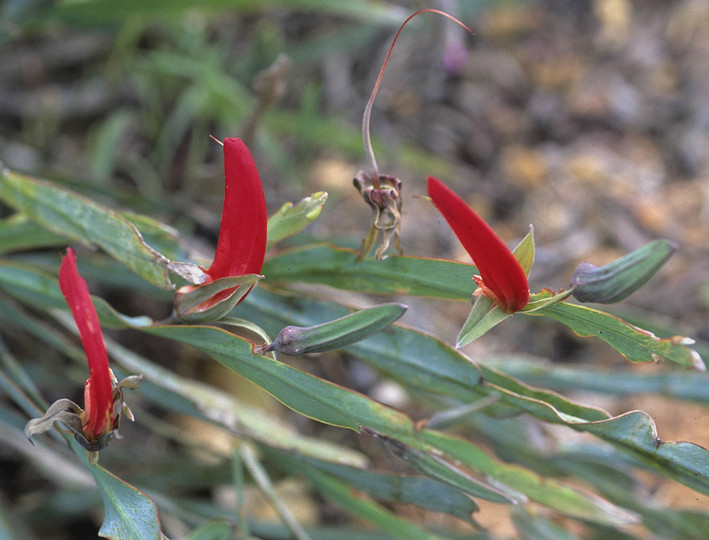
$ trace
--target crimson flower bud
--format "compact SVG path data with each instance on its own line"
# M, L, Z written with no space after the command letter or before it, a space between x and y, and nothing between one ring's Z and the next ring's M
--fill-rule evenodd
M67 301L80 334L81 341L87 356L90 376L85 385L85 406L82 415L82 430L87 441L91 443L113 430L113 408L114 404L112 375L109 367L108 358L96 310L92 302L86 282L79 274L73 249L69 247L59 269L59 280L60 288Z
M517 312L529 302L529 287L526 274L519 262L510 250L487 223L454 192L439 180L431 176L428 180L428 193L434 204L444 217L472 259L481 275L473 278L484 295L493 300L500 308L509 313Z

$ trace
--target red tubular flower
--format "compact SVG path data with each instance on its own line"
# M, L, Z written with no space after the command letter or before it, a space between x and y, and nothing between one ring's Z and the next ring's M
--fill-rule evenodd
M505 244L485 221L454 192L438 179L429 176L428 181L428 193L434 204L444 217L472 259L481 275L473 278L480 287L482 293L492 299L500 308L509 313L517 312L529 302L529 287L527 277L519 262Z
M66 299L78 328L82 344L87 356L90 376L85 385L85 407L82 416L82 430L89 444L113 430L113 384L108 362L108 358L100 327L97 313L91 300L87 284L78 273L74 251L69 247L59 269L59 282L61 290Z
M223 143L225 163L225 193L220 232L215 257L212 264L206 273L213 280L225 277L256 273L260 272L265 257L267 234L267 214L264 193L257 168L248 149L242 140L237 138L226 138Z
M203 286L220 278L241 276L248 274L258 274L261 270L265 256L267 237L267 214L264 194L258 170L248 149L242 140L237 138L226 138L223 143L225 166L225 192L219 237L214 259L210 267L204 271L207 276ZM202 310L209 308L230 296L237 288L233 288L218 293L200 306ZM188 292L196 287L186 287L180 292Z

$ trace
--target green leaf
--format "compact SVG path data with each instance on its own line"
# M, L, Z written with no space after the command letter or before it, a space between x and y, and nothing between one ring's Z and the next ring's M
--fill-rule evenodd
M353 492L348 484L321 473L311 471L308 477L318 491L329 500L341 507L345 511L362 519L372 524L396 538L403 540L443 540L442 538L424 530L404 519L396 516L378 504L363 496L359 496Z
M362 465L365 461L365 457L352 449L343 447L322 439L317 439L301 434L288 422L274 414L270 414L258 406L205 383L177 375L172 369L167 369L156 364L116 343L111 338L105 338L107 349L111 357L128 373L139 373L143 374L142 393L148 398L174 412L180 412L217 423L231 431L236 430L252 439L280 448L284 448L321 459L335 460L344 464Z
M446 484L425 477L413 476L371 471L365 469L306 457L301 455L272 450L267 447L262 447L262 451L281 467L293 474L308 474L313 468L344 482L352 488L366 493L375 499L390 503L410 503L429 510L447 513L474 525L471 514L479 510L477 504L468 496Z
M465 473L441 461L435 450L421 444L416 435L412 421L409 417L356 392L340 387L291 367L267 356L259 356L252 353L252 342L215 327L187 326L153 326L140 329L145 332L192 345L208 354L228 368L239 373L260 386L284 404L303 415L327 424L348 428L359 431L365 427L367 432L400 447L411 448L409 455L416 455L417 467L426 469L427 473L472 495L504 503L508 499L497 490L471 478Z
M528 277L534 263L535 257L534 228L530 226L530 230L528 233L513 251L513 253L519 262Z
M282 240L298 233L315 220L319 216L328 196L327 192L315 192L309 197L304 198L295 205L291 202L285 203L274 215L270 216L268 220L267 247L271 247Z
M307 327L287 326L281 330L272 343L263 347L259 347L259 353L275 351L290 355L299 355L317 352L323 352L344 347L365 339L384 329L402 316L408 307L403 304L388 303L352 313L331 321L318 325Z
M0 196L6 203L25 214L37 223L52 233L68 237L74 241L99 246L116 259L149 282L161 288L171 288L167 267L169 260L146 244L137 228L121 215L96 203L89 199L45 181L22 175L0 167Z
M190 534L187 540L232 540L234 537L234 527L228 524L228 523L216 521L204 524Z
M401 382L409 388L419 389L463 400L469 399L481 381L480 373L470 360L437 338L398 325L390 327L385 333L377 334L366 340L347 347L347 351ZM284 298L261 288L254 291L239 307L240 314L257 323L273 336L285 324L291 323L305 326L319 323L324 319L333 319L349 314L347 308L334 303L302 298Z
M199 326L153 326L142 330L152 334L192 345L208 354L228 368L239 373L263 388L286 405L304 415L327 424L359 430L361 423L371 423L388 431L395 425L407 433L413 429L407 417L354 392L348 391L268 357L254 354L252 350L253 345L250 341L215 327Z
M510 514L514 523L521 535L527 540L576 540L580 538L572 534L564 528L545 517L538 515L533 515L528 512L522 507L517 507L512 510Z
M98 535L114 540L123 540L127 538L134 540L161 540L160 525L156 507L153 501L138 489L115 476L99 465L90 463L88 452L72 439L67 437L73 450L88 469L95 481L103 500L105 513L103 523L99 531Z
M631 362L648 363L666 360L683 366L703 371L706 369L701 357L695 351L688 347L693 341L681 336L674 336L670 338L659 338L650 332L640 329L613 315L595 309L566 302L560 302L529 313L531 315L542 315L547 316L565 324L580 336L595 336L609 344Z
M66 237L48 231L29 219L25 214L19 214L19 213L0 221L0 253L5 253L20 250L24 250L41 247L47 247L62 246L66 245L67 241Z
M226 11L244 13L257 13L266 9L285 8L312 11L367 21L374 24L399 25L411 12L397 6L393 6L377 0L367 0L354 3L348 0L331 0L325 3L319 0L207 0L198 5L203 12ZM125 0L117 4L109 0L87 0L79 6L69 3L60 3L48 15L48 20L58 20L72 24L90 25L123 23L129 17L134 16L139 18L159 16L175 16L195 8L193 0L155 0L150 7L139 0Z
M7 261L0 261L0 288L22 301L43 309L56 308L67 310L68 306L60 290L57 278L52 275L28 265ZM101 324L116 329L144 326L151 324L152 320L146 316L128 317L116 311L104 300L98 297L92 296L92 300L99 316Z
M457 338L456 348L462 347L479 338L492 328L512 315L495 306L493 301L485 296L478 296L473 304L471 311L466 321L461 329Z
M633 417L639 428L626 431L621 427L629 421L624 416L614 417L601 409L582 405L569 400L556 393L531 387L489 366L473 364L467 357L447 346L436 338L418 331L398 326L347 348L349 352L415 391L423 390L456 399L463 403L470 403L482 397L497 396L495 407L502 406L507 408L506 413L527 413L548 422L564 425L578 431L586 431L632 455L662 473L704 493L709 493L709 451L688 442L689 450L670 447L660 453L662 443L652 437L655 427L652 419L643 413L628 413L641 416ZM287 302L278 300L278 296L260 289L240 306L250 318L268 330L279 326L283 317L295 322L310 324L313 311L322 316L345 309L325 302L289 298ZM700 466L694 467L684 461L684 450L697 454Z
M462 463L470 466L495 479L496 484L503 489L511 489L525 495L534 501L554 509L568 516L611 525L625 525L637 522L637 516L632 512L614 505L597 496L587 493L583 493L549 478L545 478L521 467L499 463L483 452L471 450L471 445L466 441L454 436L430 430L423 430L421 434L422 438Z
M325 244L317 244L287 251L267 260L262 271L269 281L298 282L313 283L330 286L339 289L378 294L395 294L469 300L476 287L471 278L477 271L473 265L437 259L403 256L390 256L380 261L369 259L356 262L356 251Z
M634 394L650 394L663 395L671 398L694 401L709 405L709 374L692 371L663 370L650 373L640 372L634 367L610 370L599 366L561 364L530 356L523 357L498 357L484 361L487 366L494 367L531 385L542 385L546 388L569 393L578 392L590 392L623 396Z

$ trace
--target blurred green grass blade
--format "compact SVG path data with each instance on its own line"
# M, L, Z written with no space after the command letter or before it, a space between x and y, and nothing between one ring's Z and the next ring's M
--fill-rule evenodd
M284 239L299 233L319 216L323 206L327 200L328 194L321 191L312 194L311 196L303 199L294 205L292 202L285 203L274 215L270 216L268 220L267 247L271 247Z
M390 256L383 260L367 259L358 263L355 251L326 244L317 244L287 251L267 260L262 271L269 281L315 283L345 290L379 294L395 294L469 300L475 288L472 277L476 270L472 265L436 259L402 256Z
M66 236L76 242L87 243L98 246L153 285L166 289L171 287L166 266L168 260L145 243L137 228L127 220L115 212L94 202L89 199L45 181L22 175L0 167L0 196L6 203L25 214L50 232Z
M411 12L405 9L385 2L373 0L362 0L355 2L348 0L330 0L326 2L319 0L204 0L197 6L193 0L154 0L149 3L138 0L123 0L119 3L108 0L89 0L81 2L61 2L46 16L51 20L59 20L67 23L80 25L113 24L121 23L128 17L174 16L198 8L204 12L217 11L235 11L242 14L250 14L278 9L287 9L303 11L313 11L317 13L343 16L378 24L400 24Z
M594 336L600 338L619 352L630 362L648 363L666 360L682 366L702 370L706 369L700 356L688 346L687 338L676 337L662 339L649 332L635 327L616 316L588 307L566 302L562 302L545 307L529 314L547 316L568 326L579 336Z
M0 493L0 537L4 540L34 540L37 538L23 521L22 516L11 506L4 493Z
M522 507L515 507L510 513L512 520L520 534L527 540L578 540L579 537L571 533L560 525L555 523L546 517L539 515L532 515Z
M422 474L445 483L465 493L498 503L506 503L510 504L520 502L518 494L499 484L493 476L484 476L485 480L496 486L481 488L481 482L473 478L469 473L462 470L457 464L450 462L449 458L437 448L427 448L421 445L420 441L416 440L414 445L367 430L374 436L394 455ZM470 442L470 450L473 454L481 451ZM476 466L475 471L480 472Z
M73 450L88 469L95 481L104 503L104 520L98 535L114 540L121 540L128 538L135 540L156 540L161 538L160 525L156 507L152 500L139 490L109 472L98 464L89 464L88 453L71 438L67 437Z
M612 371L592 365L577 365L553 363L544 359L532 357L496 357L484 361L486 365L496 368L526 383L568 393L581 391L623 396L634 394L652 394L709 404L709 374L690 371L665 370L649 373L636 371L638 369L617 368Z
M614 505L599 497L588 493L583 493L549 478L545 478L521 467L498 462L480 450L475 451L470 443L454 436L431 430L423 430L419 433L423 439L462 463L472 467L493 478L501 487L513 490L523 494L538 503L554 509L570 517L611 525L626 525L637 521L637 517L631 512Z
M138 124L139 120L135 111L127 109L119 109L103 120L97 129L92 141L90 155L92 176L98 179L105 180L110 179L120 157L121 141L128 137L131 128Z
M189 535L186 540L232 540L234 531L232 526L225 522L214 521L200 526Z
M368 494L375 499L389 503L410 503L425 509L449 514L474 525L471 515L480 509L470 497L447 485L425 477L409 476L367 470L337 463L318 460L295 454L272 450L263 446L262 451L267 455L272 455L271 460L292 474L308 473L312 468L338 479L353 488Z
M6 253L19 250L24 250L42 247L49 247L64 246L68 243L66 237L49 231L28 218L25 214L19 213L0 221L0 254Z
M322 473L311 471L308 477L318 491L325 497L348 513L366 521L389 534L394 538L402 540L444 540L443 538L428 532L408 521L396 516L378 504L363 496L355 494L347 483L340 481Z
M701 539L709 529L709 514L698 511L684 511L661 506L657 502L645 496L635 497L628 497L628 493L641 493L642 487L629 467L628 458L623 459L607 448L587 445L581 445L555 456L553 461L560 466L562 474L570 474L593 485L610 500L627 507L642 516L643 525L659 538L692 538Z
M39 308L46 309L56 308L64 310L69 309L66 301L60 290L57 278L45 272L24 264L0 260L0 288L19 300ZM146 316L129 317L119 313L100 297L91 296L100 318L101 324L114 329L123 329L148 325L153 321Z

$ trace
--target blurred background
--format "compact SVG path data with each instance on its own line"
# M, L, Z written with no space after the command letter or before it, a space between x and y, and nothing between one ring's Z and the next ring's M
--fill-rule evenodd
M681 247L656 278L613 312L651 328L662 323L707 345L709 330L709 0L482 1L263 1L188 0L55 2L51 0L7 0L0 4L0 161L9 167L54 179L109 205L144 213L174 227L191 247L209 259L218 229L223 189L221 148L208 137L240 137L246 140L260 169L270 214L284 203L323 190L330 194L320 219L290 244L321 239L356 248L368 229L369 211L352 185L353 174L367 166L360 131L362 114L396 29L415 9L434 7L451 13L474 30L474 37L444 18L429 13L416 18L403 32L392 55L373 111L371 129L380 172L402 178L404 199L402 242L405 254L469 260L451 232L424 199L426 176L435 175L453 187L513 246L534 225L538 256L530 279L532 290L564 288L580 261L601 265L658 237L676 240ZM624 360L603 344L577 337L562 326L515 318L465 349L473 357L501 353L529 353L565 363L593 362L616 369ZM641 407L656 418L662 440L685 439L709 446L709 430L701 407L660 399L583 397L615 413ZM409 299L407 322L453 341L470 306ZM143 296L106 298L128 314L165 315L163 305ZM679 487L665 496L668 504L706 504ZM70 528L42 538L84 538ZM16 494L8 483L4 496L14 500ZM6 455L5 470L15 465Z

